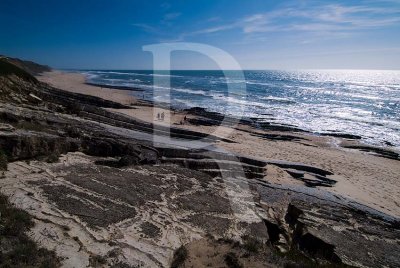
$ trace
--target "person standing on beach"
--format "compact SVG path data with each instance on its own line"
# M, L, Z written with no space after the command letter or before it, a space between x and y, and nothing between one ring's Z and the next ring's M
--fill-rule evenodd
M157 113L157 120L160 120L160 113Z
M165 115L163 111L161 114L161 120L164 121L164 120Z

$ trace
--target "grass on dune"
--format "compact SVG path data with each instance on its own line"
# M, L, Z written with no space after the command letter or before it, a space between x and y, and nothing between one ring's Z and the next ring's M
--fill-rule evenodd
M34 226L31 216L26 212L20 209L13 207L9 202L6 196L0 194L0 268L6 267L37 268L35 267L46 268L59 267L60 265L59 260L54 252L49 251L43 248L39 248L35 242L29 238L26 234L27 231Z

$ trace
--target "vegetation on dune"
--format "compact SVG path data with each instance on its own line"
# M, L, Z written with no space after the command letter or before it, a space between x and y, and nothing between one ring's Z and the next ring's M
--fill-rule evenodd
M177 268L181 267L184 263L188 256L188 252L185 246L183 245L177 249L174 254L173 259L171 266L171 268Z
M29 214L23 210L13 207L5 196L0 194L0 268L7 267L20 267L24 268L49 267L59 267L60 263L54 252L38 247L36 243L29 238L26 233L34 224Z
M263 248L263 244L257 239L253 237L249 236L244 236L243 239L243 248L249 253L256 254Z
M6 171L7 169L8 160L7 156L4 151L0 148L0 171Z
M35 62L17 59L18 58L13 58L2 56L0 54L0 60L3 59L5 59L11 63L23 69L27 72L33 75L37 75L43 72L51 71L51 68L48 66L43 65L35 63Z
M243 266L240 262L238 258L235 253L231 252L230 252L226 254L224 260L226 264L229 268L243 268Z
M0 76L15 75L25 80L32 82L38 82L38 81L34 76L23 69L17 66L12 63L6 58L0 58Z

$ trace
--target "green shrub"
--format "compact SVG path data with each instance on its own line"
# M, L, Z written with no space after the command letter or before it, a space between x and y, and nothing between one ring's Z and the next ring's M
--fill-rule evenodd
M38 132L43 132L46 130L46 126L42 123L33 121L34 122L25 121L21 121L14 125L16 128L26 130Z
M57 153L52 153L47 157L46 162L49 163L57 163L59 160L59 156L61 156Z
M91 255L89 259L89 263L91 267L101 267L103 265L107 264L107 259L105 257L98 255Z
M38 81L35 77L24 70L18 66L17 66L9 61L8 59L4 58L0 58L0 76L16 75L17 76L25 80L37 83Z
M174 254L173 259L171 266L171 268L177 268L181 267L184 263L188 256L188 252L185 246L183 245L177 249Z
M253 237L251 237L247 236L243 238L244 242L243 243L243 247L247 252L251 253L255 253L255 254L259 252L260 248L262 248L263 245L262 244L260 241Z
M7 156L4 152L4 151L0 149L0 171L5 171L7 170L8 160Z
M18 267L48 267L48 268L60 266L59 260L55 254L55 253L42 248L38 248L35 242L30 239L26 234L26 233L34 224L29 214L23 210L13 207L9 202L6 196L0 194L0 241L6 245L9 245L7 252L0 251L0 268L7 267L17 268Z
M231 252L230 252L225 255L225 260L224 258L226 265L230 268L242 268L243 266L239 261L235 253Z

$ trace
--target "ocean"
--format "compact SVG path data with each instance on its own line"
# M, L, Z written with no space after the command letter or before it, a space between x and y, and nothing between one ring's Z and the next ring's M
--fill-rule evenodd
M86 70L81 72L85 74L88 82L105 85L125 86L143 89L143 91L131 91L137 97L158 102L168 102L173 107L179 109L194 107L202 107L208 110L243 118L257 118L261 121L274 122L280 124L292 125L315 133L336 132L358 135L363 137L362 141L369 144L381 146L392 145L395 149L400 149L400 71L348 70L258 71L193 71L174 71L168 72L108 70ZM153 81L157 83L153 88Z

